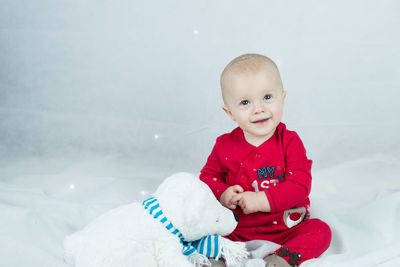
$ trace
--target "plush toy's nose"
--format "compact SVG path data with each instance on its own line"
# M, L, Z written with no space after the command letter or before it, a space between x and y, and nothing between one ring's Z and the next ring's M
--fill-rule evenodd
M235 220L238 222L239 220L239 216L234 212L233 212Z

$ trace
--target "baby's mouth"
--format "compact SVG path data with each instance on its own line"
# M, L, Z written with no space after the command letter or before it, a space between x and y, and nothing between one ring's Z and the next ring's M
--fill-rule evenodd
M257 123L257 124L266 122L271 118L262 118L264 119L259 119L252 122L253 123Z

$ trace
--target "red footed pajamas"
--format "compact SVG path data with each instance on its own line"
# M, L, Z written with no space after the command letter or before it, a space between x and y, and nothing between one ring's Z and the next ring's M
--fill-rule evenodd
M217 138L216 143L205 165L201 171L200 179L210 187L217 199L220 199L221 194L231 185L241 185L245 191L264 191L267 197L271 208L269 213L259 212L245 215L240 208L234 210L240 217L237 228L227 238L235 241L266 240L281 244L283 249L276 252L286 260L299 264L305 260L318 257L328 248L331 240L331 231L327 224L318 219L308 219L310 202L308 197L311 189L311 169L312 161L307 158L304 146L298 135L293 131L287 130L284 124L280 122L273 136L258 147L253 146L246 141L242 130L238 128Z

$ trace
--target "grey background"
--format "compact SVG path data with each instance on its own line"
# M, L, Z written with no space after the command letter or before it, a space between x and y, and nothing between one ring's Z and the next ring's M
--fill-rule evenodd
M41 165L34 160L42 158L81 161L106 158L108 163L123 162L131 167L131 171L169 173L179 171L199 171L208 156L217 136L234 128L235 124L223 113L219 85L219 75L226 64L233 58L244 53L260 53L271 57L279 66L285 88L288 92L283 121L291 129L299 133L314 163L315 169L373 155L398 156L400 151L399 122L400 48L400 3L396 1L310 1L114 1L26 0L8 1L0 0L0 156L3 169L7 167L10 160L25 162L33 160L32 166ZM95 166L100 172L104 164Z

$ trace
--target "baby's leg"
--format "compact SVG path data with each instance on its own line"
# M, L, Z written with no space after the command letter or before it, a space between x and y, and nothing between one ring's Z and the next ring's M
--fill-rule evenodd
M282 257L287 261L293 266L297 263L297 265L306 260L319 257L323 252L327 250L330 244L331 240L331 231L328 225L324 222L318 219L308 219L293 229L294 231L287 236L281 243L283 247L275 253Z

